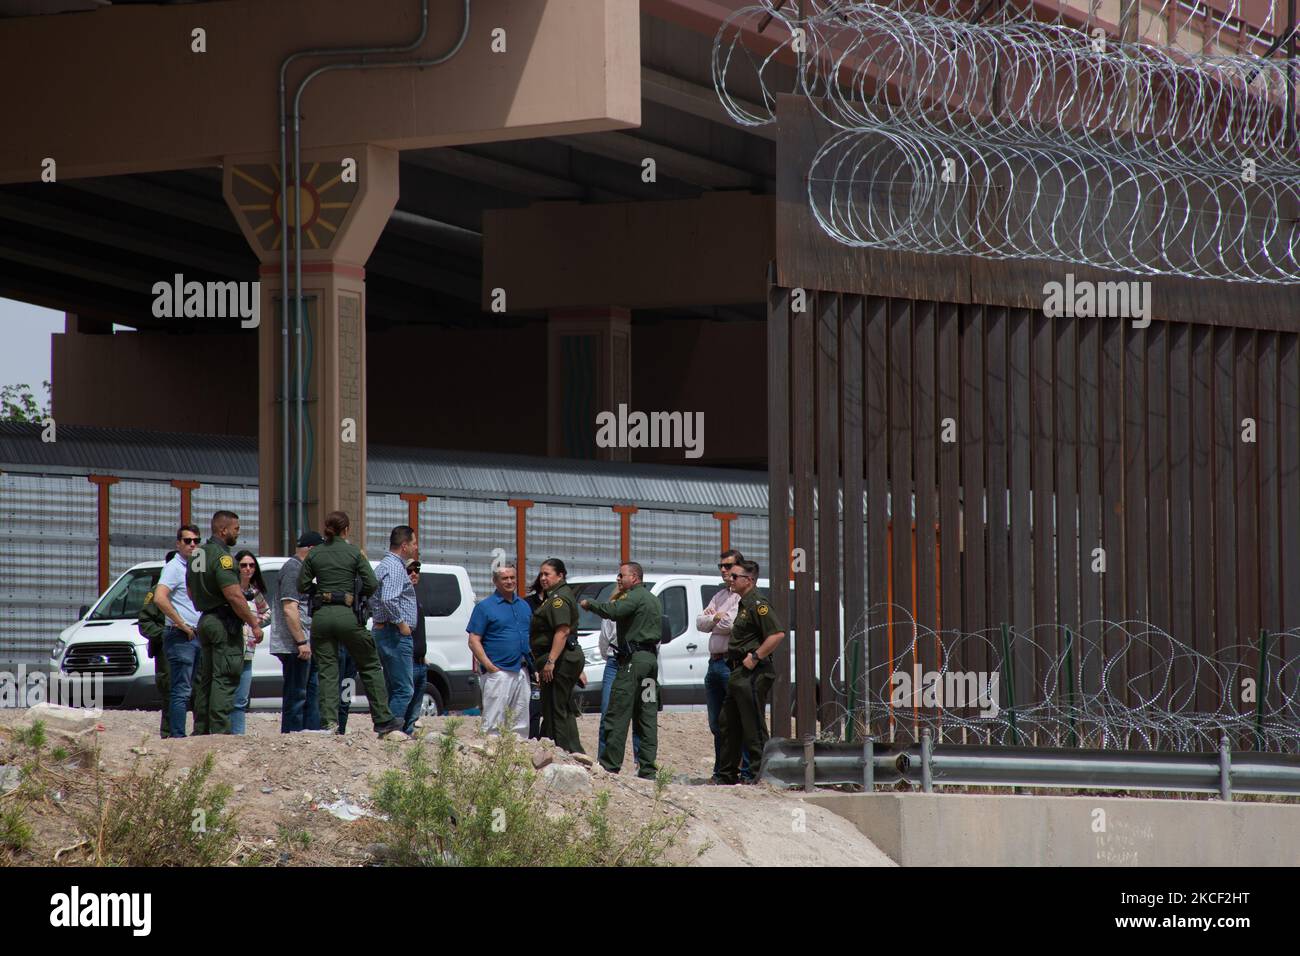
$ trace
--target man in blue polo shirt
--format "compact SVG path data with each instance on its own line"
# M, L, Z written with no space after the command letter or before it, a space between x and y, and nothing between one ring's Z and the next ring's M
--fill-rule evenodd
M524 663L529 650L529 631L532 613L530 606L516 594L516 567L506 561L493 570L494 593L477 604L472 613L468 626L469 646L479 666L483 702L482 711L484 732L490 735L499 734L508 717L512 729L517 736L527 739L529 720L530 681Z

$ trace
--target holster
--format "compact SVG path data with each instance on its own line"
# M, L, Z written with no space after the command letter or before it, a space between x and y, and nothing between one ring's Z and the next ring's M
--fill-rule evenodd
M242 628L243 622L228 604L224 604L217 608L203 613L210 614L220 620L229 637L234 638L242 636Z

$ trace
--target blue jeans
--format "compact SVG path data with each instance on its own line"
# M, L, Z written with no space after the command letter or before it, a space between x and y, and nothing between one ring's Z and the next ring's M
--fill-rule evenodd
M605 670L602 677L601 702L601 718L598 735L598 754L603 753L606 735L605 714L608 708L614 678L618 670L618 666L615 658L609 656L606 660ZM634 757L639 766L640 758L640 737L636 730L636 725L634 720L632 735Z
M245 734L247 712L249 708L252 676L252 660L245 660L236 692L234 706L230 720L230 734L241 735Z
M705 676L705 689L709 728L714 737L715 747L715 759L713 774L718 774L722 761L722 737L720 729L720 717L725 699L731 669L724 658L716 661L710 661ZM740 774L746 777L750 776L747 752L742 751Z
M170 737L185 737L186 717L201 655L201 646L197 640L191 640L179 629L169 626L164 631L164 648L171 674L170 695L168 705Z
M319 729L318 674L315 657L303 662L296 654L275 654L281 663L283 676L281 733Z
M357 670L355 661L351 658L341 641L337 647L339 683L338 734L344 734L346 730L352 699L356 695L357 685ZM334 692L329 687L325 692Z
M376 625L373 631L389 696L388 703L389 709L396 718L406 715L413 691L412 664L413 640L410 634L404 636L400 634L395 624Z
M403 730L409 735L413 733L415 721L419 718L424 695L424 691L427 675L427 664L412 662L412 696L404 715L405 723Z

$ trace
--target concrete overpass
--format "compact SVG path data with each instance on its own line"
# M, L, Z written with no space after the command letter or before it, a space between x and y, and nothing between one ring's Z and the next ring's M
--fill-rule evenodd
M684 0L473 0L465 43L447 63L427 68L339 69L314 78L302 97L305 425L296 428L296 336L280 322L280 196L294 196L292 173L281 188L277 73L295 50L404 45L421 33L420 0L383 0L362 6L341 0L224 0L193 5L0 2L0 85L29 92L0 104L0 295L64 310L69 316L53 352L54 416L59 423L260 436L261 526L287 533L334 507L363 513L366 442L583 457L630 458L628 449L597 449L590 424L596 411L632 401L641 409L709 410L716 401L713 356L762 366L765 271L773 249L774 134L734 127L716 102L708 69L712 32L732 4ZM178 274L187 282L260 281L260 326L250 331L233 318L155 316L153 287ZM755 421L710 431L703 463L753 467L765 458L762 402ZM430 4L427 37L415 51L366 59L411 60L451 49L461 30L461 3ZM310 55L288 64L287 100L310 70L360 57ZM305 486L285 485L301 446ZM681 461L680 452L647 448L640 460ZM136 335L110 335L114 322L138 330Z

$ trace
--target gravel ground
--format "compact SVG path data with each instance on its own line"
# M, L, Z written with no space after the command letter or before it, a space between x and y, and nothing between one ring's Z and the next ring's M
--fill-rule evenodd
M112 776L125 776L135 767L170 759L173 772L197 764L208 752L215 755L214 781L228 782L236 789L230 805L239 811L239 855L259 850L282 865L359 865L369 861L366 823L339 820L320 806L342 800L365 807L369 803L373 779L384 770L399 765L410 742L379 741L366 714L353 714L346 736L310 734L280 735L278 713L256 712L249 714L247 735L160 740L157 736L157 711L105 711L99 719L102 769ZM659 760L676 778L656 808L653 782L636 779L629 759L617 777L559 752L554 762L583 766L592 783L586 796L556 800L570 807L605 789L611 793L611 818L643 823L654 813L687 815L680 844L669 852L672 863L695 865L893 865L891 861L843 818L767 787L712 787L685 782L708 777L713 759L713 743L703 710L660 714ZM12 862L31 865L84 864L84 850L57 852L77 842L76 829L56 794L32 805L36 837L32 847ZM0 711L0 766L16 754L11 731L31 722L24 709ZM92 771L71 764L53 768L53 781L65 780L69 791L84 786ZM596 757L598 716L580 718L580 735L588 756ZM464 718L459 735L471 748L482 742L477 718ZM311 834L310 847L288 846L282 835L303 830ZM422 733L439 733L447 718L425 720ZM550 744L531 743L535 752Z

